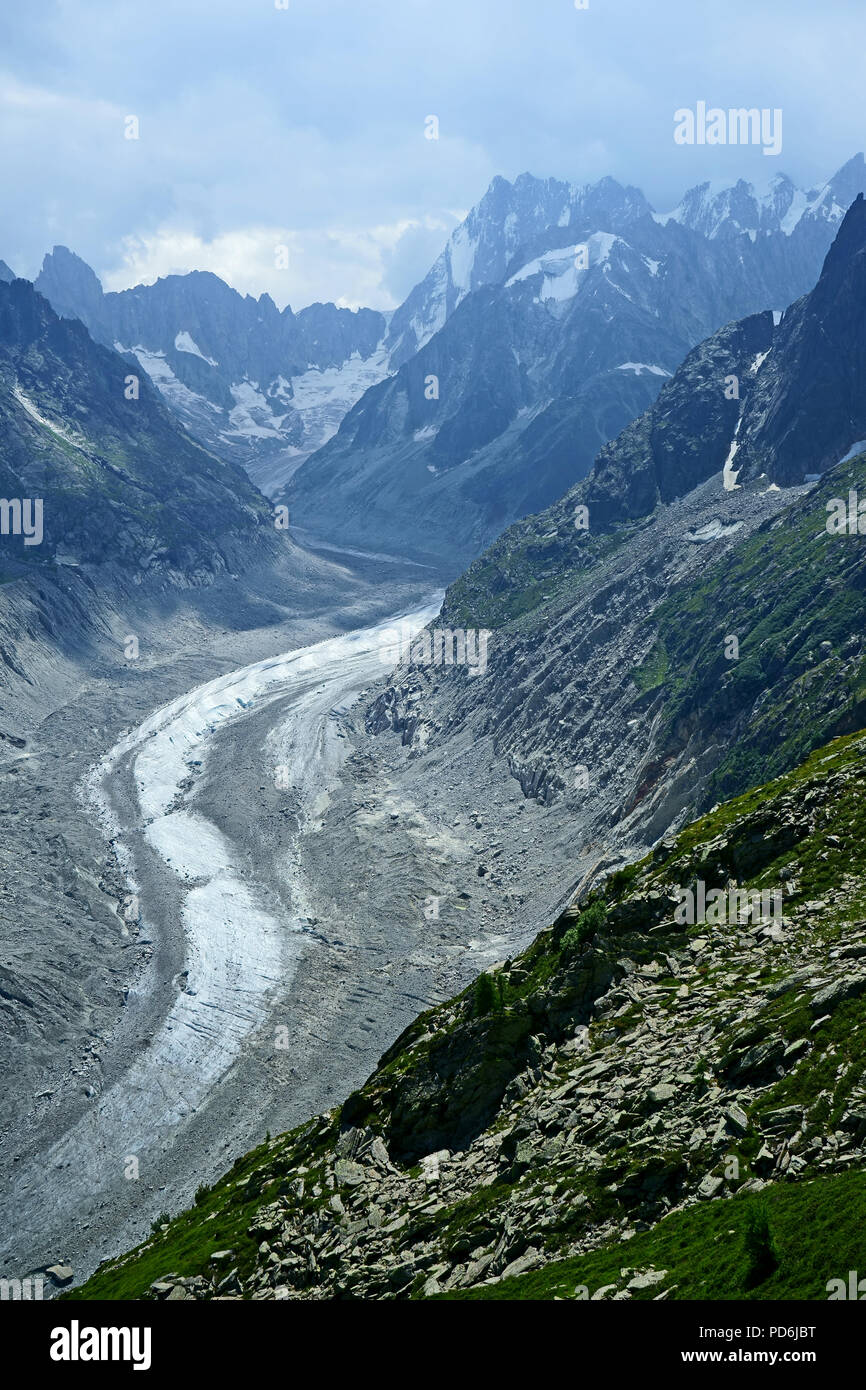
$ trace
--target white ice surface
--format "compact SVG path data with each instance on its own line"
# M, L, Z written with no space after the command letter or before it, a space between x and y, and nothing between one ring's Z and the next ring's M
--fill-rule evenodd
M257 384L245 378L242 382L231 384L230 391L236 403L229 413L231 428L226 432L230 435L238 435L250 438L277 438L280 434L280 427L286 415L275 415L272 411L269 403Z
M16 384L13 388L13 395L18 402L31 417L36 422L53 433L59 438L79 449L82 447L82 443L73 436L68 430L45 417Z
M477 243L471 236L465 223L457 227L451 236L448 249L452 282L461 298L470 290L472 271L477 250Z
M106 1146L118 1145L123 1153L143 1152L158 1130L176 1127L201 1101L237 1058L246 1038L266 1021L273 989L289 981L302 943L300 915L273 917L257 900L254 888L242 880L233 846L215 826L185 804L182 789L193 761L204 765L213 736L229 722L298 688L293 736L301 748L312 746L331 707L345 692L382 677L382 638L398 622L416 632L434 617L442 600L439 595L423 610L243 667L194 689L156 711L136 729L126 734L91 772L87 785L107 832L117 841L122 865L129 867L131 856L102 787L121 759L131 756L145 838L185 890L182 905L186 978L156 1033L118 1084L109 1089L63 1142L97 1160ZM315 766L308 769L309 794L314 790ZM81 1127L92 1137L82 1142Z
M733 464L739 445L736 435L738 434L742 418L742 414L736 423L735 436L731 442L730 449L723 468L723 486L725 491L734 491L740 486L737 481L740 469L734 470Z
M587 272L587 268L578 269L576 261L577 249L575 245L562 248L557 248L531 260L518 269L508 280L505 287L509 288L540 273L544 276L538 297L542 302L551 301L562 302L572 298L577 294L583 279ZM610 233L599 232L591 235L587 241L589 267L604 266L609 259L612 247L619 238Z

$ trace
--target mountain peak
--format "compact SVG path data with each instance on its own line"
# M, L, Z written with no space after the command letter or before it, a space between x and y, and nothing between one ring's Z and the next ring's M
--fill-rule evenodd
M61 271L68 276L75 275L85 279L92 280L101 287L101 283L88 263L76 253L63 244L56 244L51 251L44 255L40 276Z
M866 182L866 163L862 152L858 152L842 166L831 178L828 182L827 187L832 190L837 200L847 207L863 189Z
M0 343L7 345L13 342L28 343L39 337L47 325L56 320L57 316L47 298L39 293L29 280L14 277L0 286Z
M48 300L60 316L66 318L77 318L89 324L96 322L101 314L103 294L101 283L92 268L81 258L64 245L56 245L51 252L45 255L41 270L34 283L36 290Z
M862 192L858 193L845 214L835 238L827 253L819 280L813 293L820 298L821 291L826 289L828 281L837 279L839 273L847 274L852 258L863 253L866 248L866 201Z

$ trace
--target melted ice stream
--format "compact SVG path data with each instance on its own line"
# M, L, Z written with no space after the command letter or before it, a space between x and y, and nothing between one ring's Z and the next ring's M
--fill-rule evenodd
M230 723L280 700L262 752L263 775L273 775L272 757L275 747L291 760L291 780L303 824L316 822L345 749L330 714L386 672L381 655L398 620L403 632L421 630L438 612L441 596L423 610L244 667L198 687L155 712L136 729L126 734L90 772L86 789L126 871L145 921L167 902L180 904L168 919L183 932L185 986L170 998L137 1052L70 1128L39 1155L37 1173L25 1164L4 1194L0 1226L15 1212L21 1242L57 1257L56 1242L68 1250L68 1234L84 1211L114 1238L129 1240L138 1205L124 1169L130 1155L138 1158L151 1184L181 1181L193 1158L175 1153L175 1140L239 1057L252 1034L266 1022L279 982L283 1000L304 942L302 856L293 836L285 855L290 871L292 911L276 917L266 911L239 863L242 851L188 803L191 764L205 764L216 733ZM137 805L129 815L115 814L112 788L129 784L132 769ZM157 981L148 968L129 1003L149 1003ZM143 843L151 863L140 887L135 884L136 846ZM104 1255L108 1238L96 1231L88 1240ZM116 1047L135 1042L136 1032L117 1035ZM105 1043L107 1062L114 1047Z
M288 921L274 919L257 904L255 890L241 881L231 845L216 827L185 806L182 788L193 762L204 763L212 736L226 724L309 683L310 676L322 679L317 691L324 697L313 709L301 698L295 723L311 722L339 698L349 672L354 687L382 675L382 634L390 630L390 622L356 631L241 668L195 689L155 712L137 729L120 740L91 775L91 790L108 829L114 829L123 856L122 838L100 786L123 758L133 755L136 791L146 838L184 887L183 916L187 980L145 1053L98 1105L102 1118L121 1120L127 1144L143 1143L155 1120L160 1126L178 1124L236 1059L245 1037L267 1017L270 992L278 979L285 985L301 946L299 915ZM318 794L314 765L294 788L308 807ZM420 630L439 611L438 603L400 620L413 631ZM294 730L299 747L311 730Z

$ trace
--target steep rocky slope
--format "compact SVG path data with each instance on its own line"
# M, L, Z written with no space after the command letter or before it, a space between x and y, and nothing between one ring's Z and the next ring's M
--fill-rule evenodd
M793 772L715 811L572 905L519 956L487 971L459 997L422 1015L391 1047L366 1085L336 1109L242 1158L220 1183L199 1193L195 1209L159 1226L138 1251L104 1266L73 1298L415 1298L462 1291L465 1297L825 1298L829 1279L844 1276L862 1252L866 1118L863 1051L866 1040L866 867L862 847L866 739L859 733L823 748ZM681 919L683 889L718 889L725 908L718 922ZM769 911L745 895L777 893L780 910Z
M763 446L760 421L767 418L765 462L774 446L775 419L758 403L763 373L773 361L772 391L800 372L801 338L764 314L731 326L695 349L649 411L602 451L591 476L545 513L516 524L449 589L439 622L445 628L490 628L488 670L483 679L417 662L397 673L370 713L370 731L395 730L414 761L429 766L463 744L471 761L475 744L508 763L527 794L548 801L563 797L567 810L599 834L606 825L653 839L677 815L696 812L796 760L833 733L856 727L862 712L862 553L855 538L828 530L828 505L864 488L863 457L845 458L860 427L849 406L861 387L858 351L847 348L866 299L861 273L866 235L866 203L853 204L816 289L788 317L809 327L813 371L828 384L819 426L823 455L840 461L808 488L779 489L760 477L726 489L723 469L741 419L753 450ZM724 384L736 376L740 399L727 398ZM575 768L585 771L582 785L575 786Z
M866 384L866 347L863 336L863 306L866 301L866 201L861 193L848 211L828 256L816 287L786 312L736 431L737 451L732 462L742 480L765 476L783 486L826 471L852 446L861 447L866 439L866 410L863 403Z
M222 462L183 432L144 373L128 385L129 364L114 352L95 343L80 322L61 319L27 281L19 280L0 286L0 415L3 443L0 459L0 491L6 498L43 499L43 532L39 541L29 546L24 536L3 536L3 566L16 561L41 566L62 562L83 565L115 564L143 574L157 570L174 582L193 583L240 565L256 546L276 548L271 515L264 500L239 468Z

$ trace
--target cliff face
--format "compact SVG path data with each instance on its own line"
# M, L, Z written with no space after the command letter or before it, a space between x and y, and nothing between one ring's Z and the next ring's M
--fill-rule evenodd
M785 313L736 433L739 444L735 466L742 469L741 482L764 475L781 486L802 482L807 474L821 474L831 467L855 444L866 440L866 409L863 404L866 385L866 348L862 327L862 311L866 295L866 203L861 193L851 206L828 253L817 286Z

